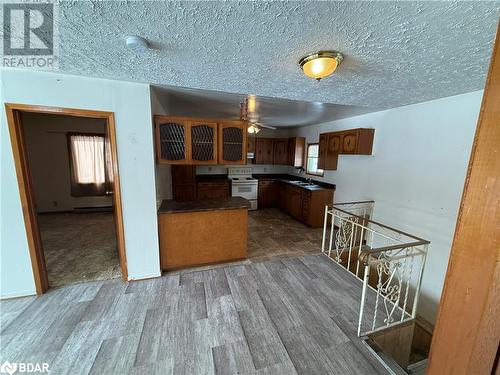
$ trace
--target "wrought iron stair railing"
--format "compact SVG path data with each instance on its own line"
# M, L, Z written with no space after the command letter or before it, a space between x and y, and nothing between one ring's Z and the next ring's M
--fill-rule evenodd
M326 205L325 212L322 246L322 252L333 261L350 272L363 283L360 303L358 327L358 336L363 336L410 321L416 318L420 290L429 242L425 240L372 220L374 201L363 201Z

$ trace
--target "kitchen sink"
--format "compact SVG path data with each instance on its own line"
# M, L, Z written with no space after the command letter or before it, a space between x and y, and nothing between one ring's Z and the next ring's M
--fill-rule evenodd
M291 180L288 182L302 186L317 186L317 184L304 181L296 180Z

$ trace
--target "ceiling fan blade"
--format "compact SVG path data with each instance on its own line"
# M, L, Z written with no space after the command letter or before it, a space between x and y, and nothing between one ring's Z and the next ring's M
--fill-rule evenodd
M258 125L256 126L268 129L274 130L278 129L276 127L263 124L257 122L253 122L253 124Z

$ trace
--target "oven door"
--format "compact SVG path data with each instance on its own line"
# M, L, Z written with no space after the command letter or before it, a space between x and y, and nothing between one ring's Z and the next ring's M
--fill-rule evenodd
M256 200L257 198L257 184L253 183L254 184L242 183L236 183L232 182L231 195L234 196L240 196L249 200Z

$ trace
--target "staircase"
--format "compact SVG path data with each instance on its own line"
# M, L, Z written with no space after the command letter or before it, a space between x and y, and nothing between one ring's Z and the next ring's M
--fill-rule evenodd
M372 220L374 205L373 201L332 204L325 207L322 245L322 253L338 265L354 275L362 285L358 321L357 336L365 338L365 342L392 373L418 373L425 367L432 330L421 328L428 326L417 320L418 301L429 241L390 227Z

